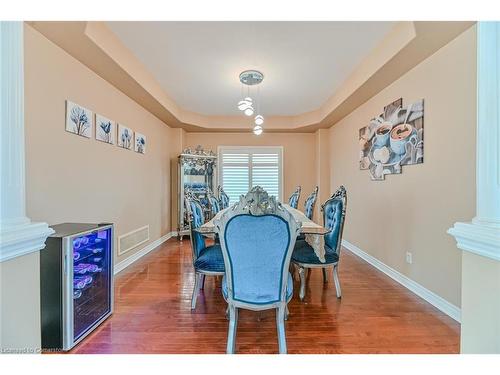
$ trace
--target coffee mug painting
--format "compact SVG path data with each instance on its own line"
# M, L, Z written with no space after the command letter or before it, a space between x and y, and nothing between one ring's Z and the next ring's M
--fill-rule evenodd
M386 174L398 174L402 172L402 166L423 163L424 157L423 137L424 127L424 103L423 99L403 107L403 100L399 99L385 107L382 114L372 119L369 124L359 130L360 160L360 170L369 170L372 180L384 180Z

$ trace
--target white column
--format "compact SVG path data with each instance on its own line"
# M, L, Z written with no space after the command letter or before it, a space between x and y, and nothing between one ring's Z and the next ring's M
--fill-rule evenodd
M471 252L500 261L500 108L500 22L479 22L477 44L478 49L477 64L478 85L477 92L477 110L476 183L476 215L471 222L463 223L457 223L447 232L456 238L458 247L463 250Z
M476 216L469 222L459 222L447 231L456 238L458 248L463 249L462 262L461 349L462 353L500 353L500 202L500 28L500 22L479 22L477 28L477 115Z
M500 102L500 22L480 22L478 28L478 97L477 108L478 112L477 145L477 214L473 221L474 223L500 229Z
M26 216L25 203L25 170L24 109L23 22L0 22L0 118L1 122L0 139L1 168L0 233L0 262L8 260L43 248L46 238L53 232L46 223L34 223Z

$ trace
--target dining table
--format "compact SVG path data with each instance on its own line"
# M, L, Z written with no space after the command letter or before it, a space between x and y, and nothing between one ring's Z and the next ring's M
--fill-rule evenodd
M316 223L299 210L292 207L288 204L282 202L282 206L291 213L294 219L301 224L300 229L300 234L304 234L305 240L312 248L319 260L323 263L325 262L325 250L324 235L330 232L330 230ZM195 230L200 233L206 235L215 234L216 231L214 222L218 220L227 210L231 209L231 206L220 211L211 219Z

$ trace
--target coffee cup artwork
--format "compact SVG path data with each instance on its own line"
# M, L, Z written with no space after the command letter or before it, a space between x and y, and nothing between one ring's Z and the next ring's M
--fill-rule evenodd
M402 174L402 165L423 164L424 100L422 99L404 107L403 100L399 99L386 106L382 114L370 120L368 125L359 130L360 160L360 170L369 170L372 180L384 180L386 174Z
M416 145L416 131L411 125L407 124L400 124L395 127L391 130L390 137L390 145L393 152L399 155L402 155L406 153L406 143L411 141L413 145Z
M379 146L380 147L386 146L388 139L389 141L389 136L392 129L392 123L386 121L376 128L375 133L375 141L374 139L375 144Z

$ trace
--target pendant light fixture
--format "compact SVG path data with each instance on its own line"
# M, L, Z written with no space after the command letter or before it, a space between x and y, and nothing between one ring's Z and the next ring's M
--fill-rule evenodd
M254 110L253 107L248 107L248 108L244 110L244 114L247 116L252 116L254 114Z
M253 129L253 133L256 135L258 135L262 134L263 130L263 129L260 125L256 125Z
M246 99L241 100L238 104L238 109L244 112L245 115L249 116L253 115L254 111L253 106L253 102L252 98L248 97L244 98Z
M255 124L258 125L262 125L264 122L264 117L261 115L257 115L254 120L255 120Z
M258 100L256 104L252 98L250 92L252 86L258 85L264 80L264 76L261 72L254 70L246 70L239 74L239 79L242 85L244 85L247 87L247 94L245 98L239 101L237 106L239 110L243 112L246 116L253 116L255 112L261 112L260 111L260 90L257 86L257 94ZM258 135L262 134L263 130L262 126L264 122L264 117L259 113L254 118L255 127L253 129L254 134ZM243 86L242 87L242 94L243 92ZM259 105L257 108L257 104Z
M248 97L246 97L246 98L238 102L238 109L242 111L243 111L253 106L253 102L252 98Z

